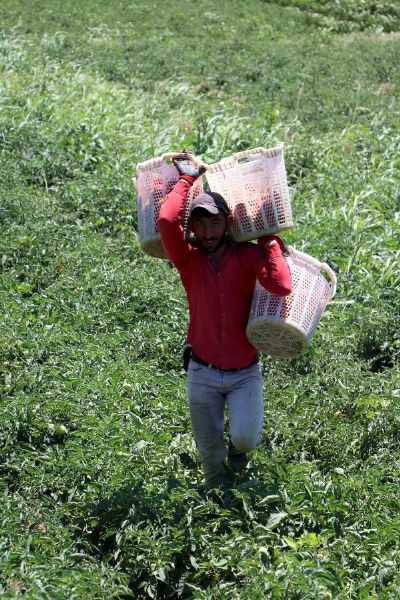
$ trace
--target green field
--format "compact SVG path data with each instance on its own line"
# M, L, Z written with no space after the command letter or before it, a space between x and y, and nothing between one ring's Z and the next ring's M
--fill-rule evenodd
M400 108L400 7L395 0L220 0L179 1L3 0L0 5L0 303L0 594L2 598L59 599L197 598L202 599L398 599L400 595ZM135 192L132 183L136 163L172 149L190 148L210 162L245 148L271 145L283 141L296 227L284 236L285 241L331 264L338 273L338 293L321 321L309 352L295 361L263 360L266 382L266 420L263 444L254 453L248 481L237 482L229 504L201 492L202 476L191 433L180 354L186 334L187 309L177 273L165 262L144 255L138 242Z

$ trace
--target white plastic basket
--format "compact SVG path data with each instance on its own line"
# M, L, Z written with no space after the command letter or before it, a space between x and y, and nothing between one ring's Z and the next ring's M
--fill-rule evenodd
M232 213L234 221L231 231L232 237L237 241L247 241L278 232L283 229L293 227L293 220L283 152L283 144L270 149L257 148L240 152L209 166L206 175L207 180L211 190L220 193L225 199Z
M167 258L164 251L157 225L161 205L167 195L175 185L179 178L179 173L172 163L167 162L171 155L165 153L163 156L145 161L137 164L137 176L133 180L136 187L137 195L138 233L139 241L143 250L148 254L154 257ZM187 206L189 206L191 200L199 194L203 189L202 179L198 178L190 190Z
M282 297L269 293L257 281L254 293L246 332L250 343L257 349L268 354L273 357L288 358L294 358L300 355L308 348L309 344L328 302L332 299L336 291L336 276L334 272L329 266L306 254L289 246L287 260L292 278L292 293L288 296Z

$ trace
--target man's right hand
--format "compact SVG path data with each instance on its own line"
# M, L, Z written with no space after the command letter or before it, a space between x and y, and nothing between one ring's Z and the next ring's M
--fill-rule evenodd
M187 176L196 177L196 178L203 174L208 166L190 152L183 151L185 152L178 153L171 156L171 159L174 165L177 169L180 175Z

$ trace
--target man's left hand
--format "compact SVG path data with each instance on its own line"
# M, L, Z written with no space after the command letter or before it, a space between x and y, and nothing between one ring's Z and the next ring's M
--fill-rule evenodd
M197 178L205 172L208 166L190 152L183 152L172 155L171 159L174 165L177 169L180 175L195 177Z

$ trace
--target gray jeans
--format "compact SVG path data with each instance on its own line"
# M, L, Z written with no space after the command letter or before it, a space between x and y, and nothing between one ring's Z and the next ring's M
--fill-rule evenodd
M255 448L261 440L264 410L263 401L263 381L260 364L255 364L248 368L233 372L225 372L204 366L191 360L189 364L188 375L188 399L193 432L202 463L206 480L211 480L223 472L223 463L228 453L224 441L224 409L227 404L229 418L229 429L231 441L238 452L247 452Z

